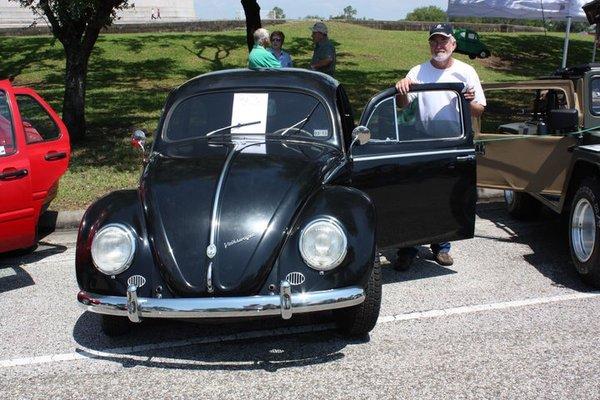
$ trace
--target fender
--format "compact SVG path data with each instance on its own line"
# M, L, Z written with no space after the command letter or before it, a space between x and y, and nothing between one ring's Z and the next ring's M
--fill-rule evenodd
M322 186L309 200L300 212L288 234L288 238L283 246L272 272L263 288L264 293L269 286L278 287L280 282L291 272L301 272L305 277L304 283L293 287L292 291L309 291L324 290L352 285L365 285L371 272L375 255L376 239L375 235L376 219L374 206L369 197L361 191L353 188L342 186ZM309 222L321 217L332 217L339 221L347 235L348 245L348 252L343 262L337 267L330 271L321 272L308 267L303 260L299 248L299 241L302 230Z
M137 190L122 190L113 192L99 199L89 207L83 217L79 227L76 252L76 265L77 279L80 289L100 294L119 295L126 295L127 285L127 279L133 275L141 275L146 279L146 283L138 289L140 296L151 297L157 286L165 286L155 265L145 226L143 211ZM123 224L131 228L136 238L136 252L131 266L123 272L115 276L106 275L98 270L94 265L91 256L91 248L93 237L98 230L109 223L118 223Z

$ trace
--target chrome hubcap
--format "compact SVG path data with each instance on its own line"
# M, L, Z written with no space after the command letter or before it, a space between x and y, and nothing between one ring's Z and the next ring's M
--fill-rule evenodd
M504 190L504 194L505 202L508 204L512 204L514 200L514 192L511 190Z
M592 254L595 242L596 228L595 218L593 208L590 202L586 199L582 198L577 203L572 216L571 225L571 233L572 247L576 257L580 262L584 262L588 261Z

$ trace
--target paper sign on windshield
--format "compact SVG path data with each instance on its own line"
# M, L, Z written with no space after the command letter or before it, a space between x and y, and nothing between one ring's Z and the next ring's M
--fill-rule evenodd
M242 134L246 133L253 134L265 134L266 130L266 126L268 103L268 93L235 93L233 101L232 118L231 125L252 123L253 122L258 122L253 124L230 129L232 134Z

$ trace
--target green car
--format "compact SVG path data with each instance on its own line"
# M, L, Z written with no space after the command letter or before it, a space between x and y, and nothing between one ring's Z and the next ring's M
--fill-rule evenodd
M479 36L475 31L467 29L454 29L454 36L457 42L457 47L455 52L462 54L468 55L470 59L475 59L476 57L483 58L488 58L491 54L490 50L480 41Z

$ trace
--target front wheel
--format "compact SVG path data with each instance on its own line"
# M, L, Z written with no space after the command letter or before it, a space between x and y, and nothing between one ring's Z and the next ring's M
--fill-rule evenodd
M382 289L381 276L381 268L379 262L375 261L374 265L365 290L365 298L364 302L356 306L335 311L336 324L340 332L351 337L362 337L366 335L375 327L379 314L381 302Z
M600 287L600 225L599 221L600 215L600 184L594 179L589 179L583 181L576 192L571 205L569 224L569 244L571 256L576 270L584 282L596 287Z

